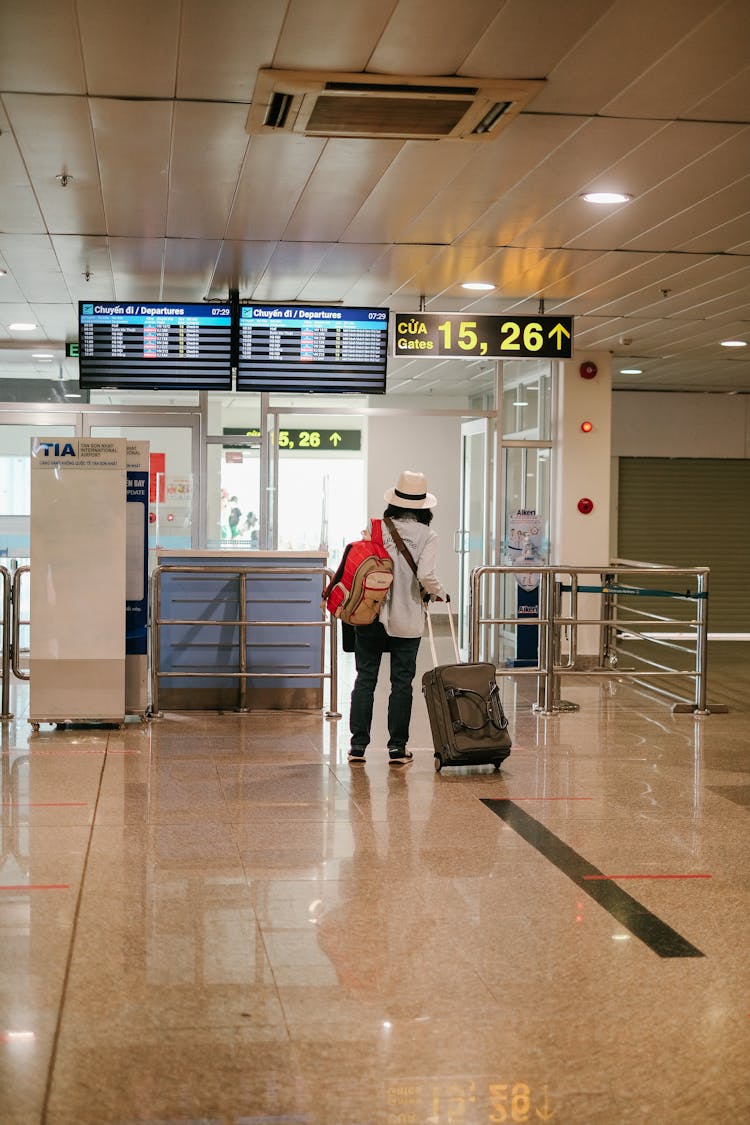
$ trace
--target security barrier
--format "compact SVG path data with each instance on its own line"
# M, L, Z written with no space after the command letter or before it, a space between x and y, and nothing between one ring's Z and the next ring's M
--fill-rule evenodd
M0 670L2 681L1 709L0 720L4 720L14 718L9 710L11 639L12 622L11 617L11 575L5 567L0 566L0 576L2 607L2 620L0 624L2 631L1 661Z
M289 567L185 565L166 564L155 568L152 575L151 623L151 703L149 717L160 714L160 681L170 677L178 679L235 679L239 681L239 712L247 710L247 682L249 678L271 680L312 679L329 680L330 688L328 718L340 718L337 708L338 686L337 652L338 648L337 620L332 617L327 621L321 609L320 621L293 621L276 620L250 621L247 617L247 586L253 579L283 575L320 576L322 589L334 573L323 567ZM193 576L203 574L223 578L234 575L238 580L237 619L231 623L238 627L238 665L235 671L211 669L207 671L161 671L161 630L166 626L227 627L227 620L212 620L208 618L167 618L162 616L162 579L165 574L181 573ZM247 630L260 626L278 628L318 628L328 631L327 653L330 671L326 671L324 658L321 672L306 671L299 673L284 670L273 672L247 668Z
M537 699L534 709L545 715L578 708L560 698L561 677L617 677L649 688L674 700L673 710L709 715L706 700L707 623L709 583L709 568L680 568L618 560L605 568L558 566L523 567L485 566L475 568L471 573L469 647L471 660L482 660L489 629L499 626L538 626L538 662L532 667L498 666L498 676L532 676L537 678ZM539 580L539 617L531 622L528 616L489 616L482 608L504 601L498 580L503 576L522 576ZM598 630L598 650L593 668L579 657L579 631L586 626ZM580 616L579 600L582 595L599 597L599 616ZM693 682L692 699L673 689L674 682L682 679ZM675 661L678 653L686 667L667 663L670 656ZM655 605L664 605L665 612L656 612ZM724 711L724 707L712 707L710 711ZM627 667L622 660L634 662Z
M578 708L560 697L561 678L613 677L635 683L673 700L673 711L705 715L727 709L719 706L706 707L709 568L676 568L619 559L605 568L556 566L524 567L484 566L473 569L470 580L469 633L470 660L483 659L491 629L537 626L539 634L538 659L535 666L498 665L497 676L537 678L536 712L549 715ZM153 573L150 623L151 643L151 702L147 716L159 715L159 686L162 678L229 678L239 680L239 711L247 709L247 679L317 679L330 681L328 718L338 718L338 622L333 618L316 621L247 621L246 611L246 585L253 577L283 574L320 574L322 584L333 576L327 568L265 568L260 566L212 567L158 566ZM240 587L238 603L238 666L236 671L160 672L160 630L167 625L226 626L226 621L161 617L161 576L166 572L182 571L237 576ZM321 672L263 672L246 668L247 631L258 625L295 629L317 627L329 633ZM13 575L0 565L2 706L1 721L14 718L8 708L11 674L28 681L29 672L20 666L22 617L21 612L21 583L31 568L19 566ZM488 614L488 608L508 597L498 590L499 581L522 576L539 580L539 617ZM579 630L588 627L598 630L598 651L589 667L579 655ZM578 601L585 594L600 599L598 616L581 616ZM675 680L692 682L692 699L672 689ZM674 666L678 655L689 667Z

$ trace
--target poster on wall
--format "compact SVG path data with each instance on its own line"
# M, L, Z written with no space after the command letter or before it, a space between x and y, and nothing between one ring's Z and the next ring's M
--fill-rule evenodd
M546 564L547 553L543 529L543 519L535 510L519 509L507 520L507 536L504 562L506 566L537 568ZM518 573L514 576L519 586L527 590L536 589L539 583L539 575Z

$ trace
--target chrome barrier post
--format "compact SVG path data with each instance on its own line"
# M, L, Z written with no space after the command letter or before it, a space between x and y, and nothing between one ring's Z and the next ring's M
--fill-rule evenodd
M555 602L554 614L556 643L554 661L554 694L551 708L556 712L581 710L579 705L567 700L563 700L561 695L562 647L561 636L564 618L562 613L563 597L563 582L555 581L553 586ZM570 607L568 616L569 638L568 655L566 669L574 672L577 657L578 641L578 609L579 575L577 571L570 571Z
M246 713L249 709L247 703L247 620L246 616L247 594L246 572L242 570L238 573L239 581L239 635L238 639L239 647L240 696L238 709L239 713Z
M20 610L21 602L21 589L22 575L30 573L30 566L17 567L13 577L12 601L13 605L13 628L10 658L12 670L16 678L28 681L31 676L20 667L20 655L21 651L20 638L20 631L22 623Z
M708 572L698 573L697 624L696 665L696 684L695 713L704 715L709 713L706 702L706 678L708 631L707 627L708 609Z
M331 672L330 676L329 709L326 713L326 718L332 720L341 718L342 716L338 709L338 619L331 614L328 625L329 647L329 656ZM324 591L333 577L333 571L327 568L324 572ZM322 602L322 617L325 621L324 601ZM325 660L322 664L325 668Z
M611 577L607 572L599 576L602 587L601 614L602 621L599 633L599 667L603 668L606 663L615 664L616 660L613 641L615 634L612 624L613 616L613 598L609 588Z
M548 613L548 573L540 573L539 596L539 635L537 689L537 696L536 701L532 706L532 710L540 713L544 711L544 690L546 681Z
M543 600L545 609L544 640L544 653L543 676L541 680L541 695L533 709L539 713L549 715L554 713L553 703L554 695L554 658L555 640L554 635L555 599L553 594L554 578L554 569L546 569L540 572L540 584L544 582L544 596Z
M470 662L477 662L479 658L479 601L479 586L481 575L485 572L485 567L479 567L472 570L470 583L469 646Z
M151 702L149 710L149 717L161 717L159 702L159 673L160 651L160 617L161 595L161 581L162 567L155 567L152 576L151 619Z
M14 717L9 708L11 665L11 638L12 620L11 577L9 571L4 567L0 567L0 577L2 584L2 697L0 721L7 721Z

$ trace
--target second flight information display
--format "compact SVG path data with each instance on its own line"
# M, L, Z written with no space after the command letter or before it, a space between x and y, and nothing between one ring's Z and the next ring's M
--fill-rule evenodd
M79 302L79 380L82 388L201 390L227 391L232 389L232 316L230 304L204 304L103 302Z
M334 306L292 306L251 304L240 308L237 391L297 392L385 394L388 344L388 310L380 308L350 308Z

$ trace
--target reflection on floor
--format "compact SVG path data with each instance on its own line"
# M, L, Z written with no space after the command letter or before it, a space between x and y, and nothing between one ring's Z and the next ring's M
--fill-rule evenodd
M505 767L435 772L423 699L415 697L411 766L389 768L385 758L384 695L378 699L376 736L364 766L347 765L347 724L316 713L168 714L148 725L133 719L122 731L42 729L31 732L20 687L13 702L17 718L2 725L2 865L0 869L0 1121L6 1123L304 1123L308 1125L490 1125L505 1121L595 1125L737 1122L750 1120L750 961L748 957L750 753L747 655L736 646L713 666L709 696L731 710L703 717L672 713L669 702L617 681L571 682L564 692L581 710L543 718L530 710L531 680L500 681L515 743ZM351 656L341 656L343 710L351 680Z

